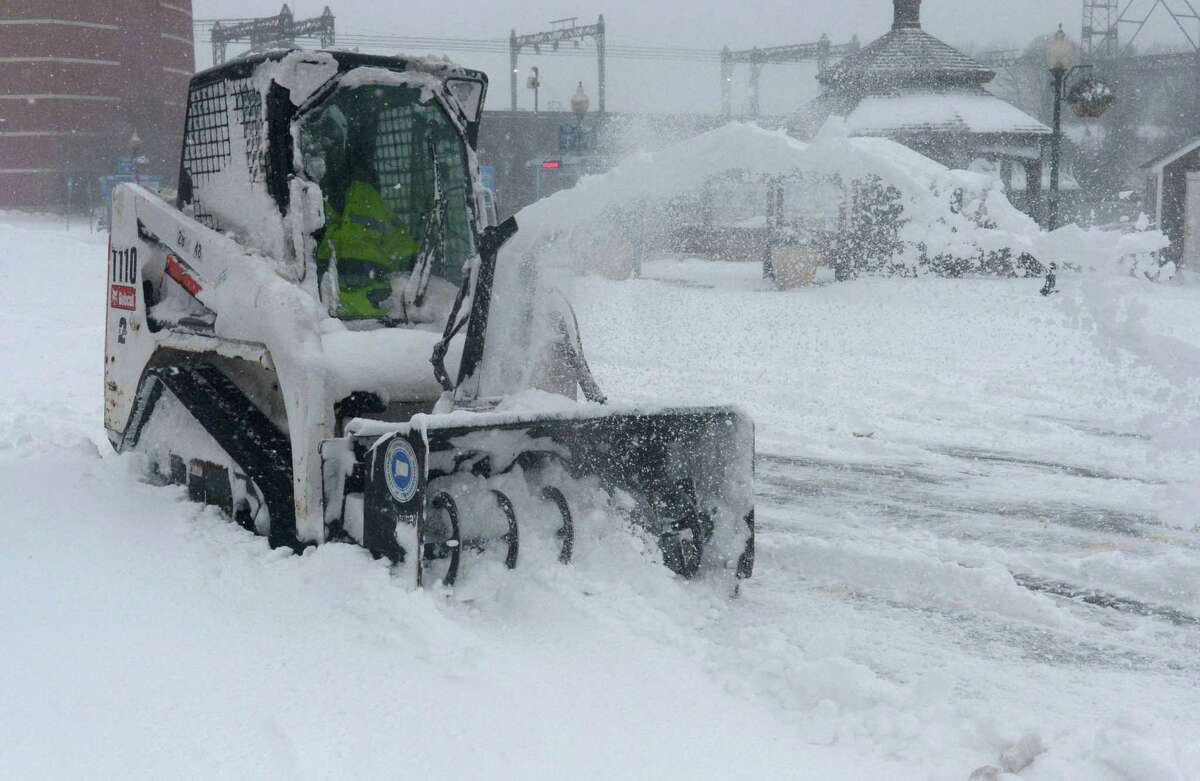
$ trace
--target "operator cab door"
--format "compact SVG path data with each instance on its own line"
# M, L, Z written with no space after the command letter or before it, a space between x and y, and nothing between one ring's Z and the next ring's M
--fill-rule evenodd
M431 95L425 83L395 83L395 73L381 72L382 83L372 83L368 68L354 71L354 80L334 89L297 119L304 176L322 188L326 224L318 232L317 264L322 300L342 319L382 321L389 325L416 324L441 327L463 277L464 264L475 254L473 187L465 136L436 95Z

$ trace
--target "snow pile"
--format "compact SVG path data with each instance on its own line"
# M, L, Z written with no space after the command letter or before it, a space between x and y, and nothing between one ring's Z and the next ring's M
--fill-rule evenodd
M1036 244L1043 257L1056 260L1068 269L1104 272L1119 271L1156 280L1169 278L1174 268L1160 267L1156 253L1168 246L1169 240L1158 230L1136 230L1132 231L1114 230L1091 227L1085 228L1073 223L1053 231L1038 235Z

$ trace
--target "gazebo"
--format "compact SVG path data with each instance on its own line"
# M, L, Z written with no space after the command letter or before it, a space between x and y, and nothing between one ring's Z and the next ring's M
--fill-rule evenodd
M1052 132L1047 126L985 89L996 73L921 29L919 0L894 0L894 22L890 32L817 76L824 92L803 108L790 124L791 131L802 138L812 137L832 114L845 117L847 130L851 135L888 137L950 167L967 169L990 163L1012 193L1014 165L1024 168L1023 180L1033 185L1023 198L1026 211L1033 211L1039 202L1042 177L1042 143Z

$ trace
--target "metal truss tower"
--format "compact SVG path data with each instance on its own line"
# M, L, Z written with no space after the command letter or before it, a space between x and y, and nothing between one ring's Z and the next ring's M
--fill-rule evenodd
M1081 44L1085 61L1110 59L1128 54L1130 48L1148 23L1160 9L1170 18L1186 40L1191 53L1200 53L1200 32L1195 25L1200 19L1195 0L1083 0Z
M1092 62L1096 60L1111 59L1119 53L1118 42L1118 21L1120 17L1118 0L1083 0L1082 31L1080 42L1084 62Z
M226 47L228 43L249 42L252 52L281 48L291 48L299 37L318 38L323 49L335 45L335 18L327 5L320 16L305 20L296 21L290 9L285 3L277 16L246 20L218 21L213 24L211 31L214 65L222 63L226 60Z
M513 29L510 34L510 72L511 110L517 111L517 90L518 58L522 49L528 47L533 49L535 53L540 53L541 46L548 46L557 51L561 42L572 41L576 47L581 39L592 38L596 45L598 65L598 79L597 92L599 113L605 113L606 97L606 29L604 17L601 13L596 24L590 25L576 25L577 17L573 17L551 21L552 30L532 34L518 35Z
M732 112L732 86L734 67L738 62L750 64L750 85L749 116L758 116L760 111L760 77L762 66L766 64L793 63L808 61L817 61L819 74L824 71L832 58L845 56L859 50L859 43L856 36L848 44L832 45L825 34L817 42L733 51L726 47L720 53L722 113L728 117Z

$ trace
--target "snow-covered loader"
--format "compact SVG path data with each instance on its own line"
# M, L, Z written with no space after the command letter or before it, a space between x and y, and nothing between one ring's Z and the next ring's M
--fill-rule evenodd
M468 560L489 559L511 568L528 557L568 561L604 536L628 530L672 570L686 577L722 570L740 578L751 575L754 553L752 424L732 408L623 409L606 404L589 371L570 306L494 291L500 270L523 282L521 293L538 290L533 263L500 249L517 224L488 224L475 151L487 77L443 60L412 60L323 51L281 51L243 58L196 75L189 88L177 204L168 204L137 184L121 185L114 194L110 241L105 364L105 424L115 449L144 453L151 476L185 485L191 499L218 506L240 524L292 549L330 540L350 540L394 561L415 582L454 581Z

